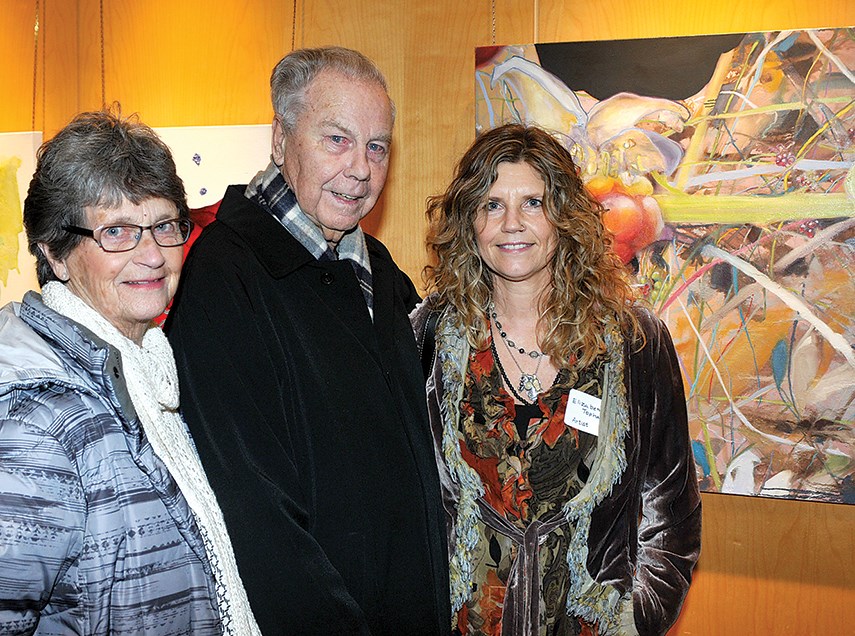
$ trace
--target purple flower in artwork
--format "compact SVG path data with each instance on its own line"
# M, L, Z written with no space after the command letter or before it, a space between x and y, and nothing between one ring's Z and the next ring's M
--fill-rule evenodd
M197 153L195 153L192 158L193 162L198 166L201 162L201 156Z

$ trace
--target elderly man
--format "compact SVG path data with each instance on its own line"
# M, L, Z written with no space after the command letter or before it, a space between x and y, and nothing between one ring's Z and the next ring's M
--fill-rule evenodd
M423 377L407 314L419 297L381 242L363 233L357 224L375 205L387 177L394 112L383 76L371 61L351 49L324 48L296 51L283 58L273 71L271 82L274 109L272 163L247 186L229 186L215 222L206 228L191 251L166 329L176 354L184 413L225 516L239 566L255 616L264 634L448 634L450 627L447 558L439 485L427 421Z

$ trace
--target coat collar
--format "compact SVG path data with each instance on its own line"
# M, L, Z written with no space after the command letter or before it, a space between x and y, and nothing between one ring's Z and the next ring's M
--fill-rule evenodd
M273 279L283 278L305 266L322 265L275 218L245 196L245 186L233 185L227 189L215 223L221 223L252 247L255 256ZM391 337L394 327L394 277L391 257L379 241L366 234L366 242L373 278L374 308L374 324L382 342L388 343L391 355L394 342Z
M245 186L233 185L227 189L218 213L216 222L223 224L253 248L256 257L273 278L281 278L306 265L316 262L315 258L271 215L244 196Z
M0 395L12 389L42 385L48 383L82 392L109 402L121 416L122 425L131 444L129 448L135 455L139 452L142 434L136 412L123 379L124 374L120 352L88 329L47 307L38 293L31 291L26 293L21 303L11 303L0 311Z
M124 384L113 380L123 375L121 356L119 352L89 330L46 306L37 292L26 292L22 303L8 305L2 309L2 343L13 342L11 349L0 354L0 375L4 384L9 382L20 385L29 381L49 379L65 386L74 386L93 393L106 395L129 419L133 419L136 414ZM85 370L85 374L76 374L70 365L76 365ZM9 366L9 354L14 362Z
M318 262L310 252L283 227L279 221L245 196L245 185L231 185L227 189L215 221L227 227L253 248L257 258L274 278L281 278L306 265ZM391 258L376 239L366 234L365 238L371 264L372 273L379 270L388 273Z

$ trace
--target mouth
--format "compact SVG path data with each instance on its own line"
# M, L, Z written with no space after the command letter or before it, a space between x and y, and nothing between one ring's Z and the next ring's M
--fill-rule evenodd
M135 287L146 287L157 286L163 283L164 278L162 277L152 279L144 279L138 280L124 281L124 284Z
M533 243L523 242L517 242L513 243L503 243L498 245L499 249L510 251L520 251L530 247L534 245Z
M364 195L351 195L334 191L329 192L334 196L343 199L347 201L358 201L364 198Z

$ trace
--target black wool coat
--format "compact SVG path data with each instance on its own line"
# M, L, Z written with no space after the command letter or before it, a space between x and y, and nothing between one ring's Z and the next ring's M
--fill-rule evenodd
M356 277L348 261L318 262L271 215L243 196L244 186L229 187L215 222L206 228L191 249L166 327L176 358L180 382L182 410L223 511L252 608L264 634L448 634L450 622L447 557L440 490L427 417L423 377L407 313L419 297L380 241L366 236L373 274L375 321L371 320Z

